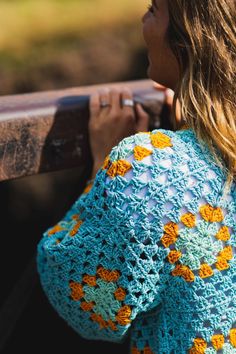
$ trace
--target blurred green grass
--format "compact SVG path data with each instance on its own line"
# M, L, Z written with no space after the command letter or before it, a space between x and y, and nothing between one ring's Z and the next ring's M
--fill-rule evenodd
M108 29L118 26L126 25L139 21L145 6L144 0L61 0L2 0L0 3L0 21L1 25L0 38L0 50L21 50L25 49L35 42L45 40L49 37L67 34L80 34L80 36L86 36L91 35L95 30Z
M118 81L132 78L136 75L134 72L129 74L137 60L134 56L141 51L143 44L141 29L141 18L148 3L144 0L0 0L0 21L1 25L0 38L0 95L46 90L112 81ZM139 73L138 78L142 77L143 73Z

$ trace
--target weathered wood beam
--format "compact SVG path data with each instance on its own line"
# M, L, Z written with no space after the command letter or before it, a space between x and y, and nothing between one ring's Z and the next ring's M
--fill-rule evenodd
M88 141L88 125L89 113L88 104L90 94L104 86L115 87L128 86L133 92L136 101L140 101L145 109L151 114L150 125L150 129L160 126L160 112L163 107L164 97L164 92L162 87L157 89L151 80L139 80L137 81L113 83L66 89L62 90L7 96L0 97L0 181L8 180L41 173L54 171L81 166L82 167L92 162L91 154Z

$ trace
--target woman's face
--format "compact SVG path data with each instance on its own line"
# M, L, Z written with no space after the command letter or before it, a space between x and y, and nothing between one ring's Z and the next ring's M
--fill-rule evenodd
M158 83L174 90L177 84L179 77L179 66L176 58L171 50L168 40L167 32L169 23L168 0L153 0L148 10L143 17L142 21L143 23L143 35L147 46L149 63L148 72L148 77Z

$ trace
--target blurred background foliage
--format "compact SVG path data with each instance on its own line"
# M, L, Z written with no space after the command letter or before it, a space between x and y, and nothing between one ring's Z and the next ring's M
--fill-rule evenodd
M146 78L147 59L142 34L141 18L148 4L146 0L0 0L0 95L9 95L30 92L61 89L75 86L131 80ZM70 170L49 173L0 183L1 208L1 247L0 254L1 280L0 307L2 306L31 258L35 254L36 246L44 231L60 219L83 190L86 179L85 171L77 168ZM13 332L1 354L11 354L19 351L26 354L47 352L62 353L76 350L76 353L84 354L88 352L105 354L116 353L129 353L127 341L120 345L109 343L86 341L79 337L56 313L49 304L43 293L39 282L37 282L26 308L18 320Z
M55 89L114 81L130 80L145 77L145 64L144 44L142 36L141 19L147 5L146 1L141 0L25 0L0 0L0 21L1 25L0 38L0 95Z

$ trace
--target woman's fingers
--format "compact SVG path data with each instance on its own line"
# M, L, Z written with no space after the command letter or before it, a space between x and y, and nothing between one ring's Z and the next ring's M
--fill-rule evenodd
M133 95L131 90L127 88L124 88L121 93L121 106L123 113L123 115L127 117L127 118L131 118L135 123L135 113L134 106Z
M137 118L136 123L137 132L145 132L149 130L149 123L150 117L140 104L138 104L140 103L136 104L136 114Z
M93 94L90 97L89 103L90 119L92 119L98 115L100 111L100 98L98 93L97 92Z
M102 110L107 112L110 109L111 105L110 94L110 90L106 88L102 89L99 92L100 107Z
M111 109L112 113L120 113L121 106L120 105L120 90L113 88L112 88L110 92Z

